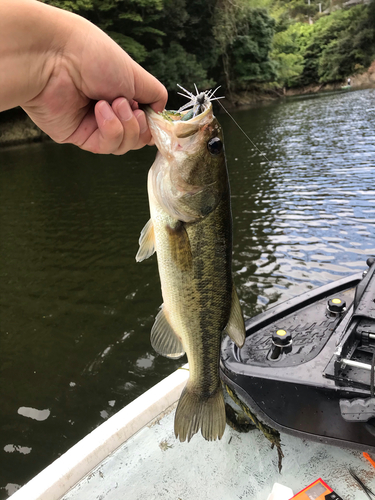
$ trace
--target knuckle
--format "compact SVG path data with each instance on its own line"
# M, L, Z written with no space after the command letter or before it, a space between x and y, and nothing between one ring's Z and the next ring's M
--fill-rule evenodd
M112 129L110 135L108 138L110 140L114 142L115 143L121 143L123 139L124 135L124 130L120 122L119 121Z

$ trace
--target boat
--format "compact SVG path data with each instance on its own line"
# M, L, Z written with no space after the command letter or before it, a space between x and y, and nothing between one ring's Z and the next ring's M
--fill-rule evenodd
M344 85L346 86L341 86L341 90L347 90L351 89L351 85Z
M222 374L225 381L260 419L279 431L312 440L358 449L375 451L375 259L370 257L367 261L369 268L363 273L355 274L308 292L285 302L247 321L245 345L239 350L228 337L223 342L221 361Z
M375 472L358 450L374 451L372 393L374 389L374 316L375 259L368 261L369 267L366 274L356 274L309 292L265 312L246 322L247 335L244 347L240 351L226 338L222 341L221 370L224 383L231 388L252 411L281 432L281 440L284 456L280 475L277 454L262 433L255 430L242 434L227 425L223 438L219 441L207 442L197 433L189 443L180 443L174 436L173 423L176 404L188 378L188 365L183 366L107 420L11 496L13 500L80 500L89 498L138 500L162 498L166 500L216 499L241 498L252 500L266 500L275 483L281 483L297 493L321 478L339 495L330 498L359 499L360 488L347 469L352 468L370 489L375 490Z

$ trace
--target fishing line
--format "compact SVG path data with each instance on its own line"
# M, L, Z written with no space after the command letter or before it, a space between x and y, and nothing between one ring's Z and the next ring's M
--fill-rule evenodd
M199 93L199 91L195 83L194 84L196 95L189 91L179 84L176 85L186 93L176 92L180 95L190 100L189 102L179 108L178 112L180 113L185 110L191 107L193 108L193 118L198 114L208 106L210 102L217 100L220 105L226 113L233 121L238 128L249 141L258 152L262 156L270 163L270 161L267 157L250 138L243 129L234 118L223 105L219 100L225 98L225 96L218 97L214 96L216 92L220 87L220 86L213 90L213 89Z
M257 146L250 138L243 129L234 118L223 105L218 99L218 103L233 121L235 124L244 135L250 142L259 153L261 155L267 160L267 162L271 163L269 159L267 158L266 154L261 151Z

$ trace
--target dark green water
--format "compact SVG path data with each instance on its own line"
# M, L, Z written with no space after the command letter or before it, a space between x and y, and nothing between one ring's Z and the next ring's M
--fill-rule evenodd
M149 217L146 184L147 172L156 153L151 147L119 157L94 156L76 148L48 143L0 150L0 500L5 498L90 431L181 364L156 355L150 346L149 333L162 300L155 256L139 264L135 262L139 233ZM237 112L233 115L268 159L261 156L227 116L220 116L224 131L232 191L234 227L234 275L246 317L252 316L273 304L340 277L365 269L365 258L375 254L375 90L368 90L283 101L270 106Z

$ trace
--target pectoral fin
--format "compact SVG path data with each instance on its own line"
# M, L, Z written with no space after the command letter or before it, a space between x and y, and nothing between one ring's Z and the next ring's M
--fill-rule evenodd
M151 345L157 353L166 357L177 359L181 357L185 354L182 344L170 325L165 315L163 306L162 308L156 317L154 324L151 331Z
M175 221L174 225L167 225L166 228L169 237L169 241L170 255L171 260L177 269L184 271L191 269L192 265L192 256L191 247L188 234L184 223L180 221Z
M225 330L238 347L241 348L245 341L245 326L241 307L235 287L233 284L231 311L229 319L227 326Z
M136 256L136 262L140 262L146 259L152 255L155 251L155 240L154 229L151 218L146 224L142 230L139 240L139 244L140 246Z

